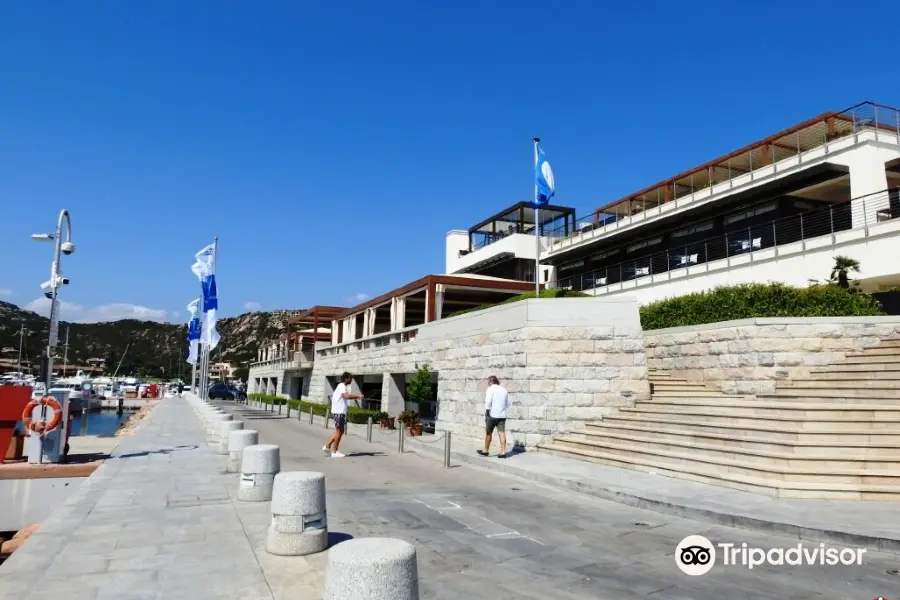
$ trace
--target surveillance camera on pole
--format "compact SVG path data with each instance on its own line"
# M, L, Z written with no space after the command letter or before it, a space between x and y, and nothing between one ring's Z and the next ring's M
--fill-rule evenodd
M75 245L70 241L66 241L61 244L60 249L62 253L66 255L70 255L74 253L75 249Z

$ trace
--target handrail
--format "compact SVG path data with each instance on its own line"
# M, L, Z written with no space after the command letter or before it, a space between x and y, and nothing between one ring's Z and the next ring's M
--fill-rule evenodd
M569 276L558 277L550 286L576 291L593 290L647 277L654 281L653 276L703 264L740 255L749 254L798 242L804 243L811 239L853 230L867 230L876 224L900 217L900 187L843 202L824 209L817 209L743 228L733 228L723 234L708 238L597 269L593 269ZM895 198L892 206L891 195Z
M385 344L379 344L377 343L393 336L399 336L401 343L415 338L416 331L423 325L415 325L369 336L332 345L315 350L318 356L325 356L332 355L345 348L348 350L355 345L365 345L366 348L370 344L375 343L376 346Z

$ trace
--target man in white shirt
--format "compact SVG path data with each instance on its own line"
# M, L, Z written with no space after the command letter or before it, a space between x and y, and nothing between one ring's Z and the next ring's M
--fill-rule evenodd
M325 455L334 458L342 458L346 456L339 451L339 445L346 428L347 404L347 400L358 400L363 398L363 394L350 394L350 388L353 378L349 372L344 372L341 378L341 382L336 387L331 397L331 412L334 422L335 430L323 448Z
M509 407L509 398L508 391L500 385L497 376L490 376L488 380L489 386L485 395L485 408L486 430L484 450L478 450L478 455L488 456L494 429L496 428L499 434L500 444L500 451L499 458L506 458L506 443L505 424Z

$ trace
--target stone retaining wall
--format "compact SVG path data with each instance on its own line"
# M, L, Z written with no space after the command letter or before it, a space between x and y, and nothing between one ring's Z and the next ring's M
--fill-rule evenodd
M516 442L532 447L549 435L582 429L585 421L598 419L620 406L632 406L635 400L649 398L646 359L637 303L633 298L565 298L522 301L419 326L412 341L400 342L394 336L390 345L375 346L374 338L367 342L338 346L317 353L311 382L310 399L323 402L332 388L326 378L344 372L383 375L382 409L393 415L403 408L394 374L413 373L418 365L427 364L438 373L438 428L469 437L484 436L484 392L488 375L496 375L510 392L512 406L507 426L510 446Z
M738 320L705 325L664 329L645 332L648 368L669 371L695 381L717 382L725 393L765 394L774 392L777 380L808 375L811 368L842 361L847 354L877 345L883 340L900 338L900 316L880 317L806 318L774 318Z

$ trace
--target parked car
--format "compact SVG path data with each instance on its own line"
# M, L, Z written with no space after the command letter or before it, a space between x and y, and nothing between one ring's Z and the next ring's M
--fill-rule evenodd
M241 389L232 385L227 386L234 396L234 400L243 401L247 399L246 392Z
M238 397L231 387L223 383L217 383L209 387L208 395L209 399L236 400Z

